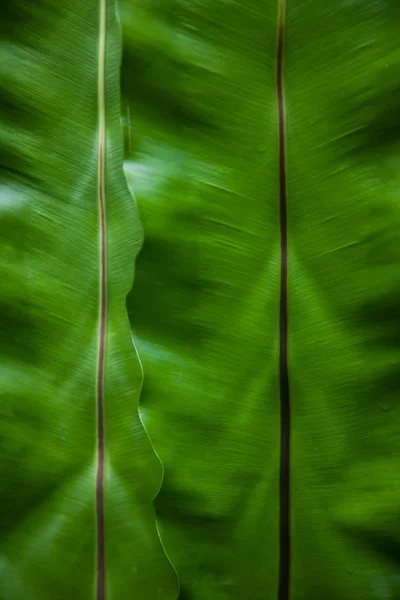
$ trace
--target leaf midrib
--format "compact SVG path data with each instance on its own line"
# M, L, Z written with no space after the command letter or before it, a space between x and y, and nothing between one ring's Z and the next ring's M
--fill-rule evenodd
M96 394L97 422L97 461L96 484L96 538L97 542L96 573L96 600L105 600L105 543L104 520L104 373L106 333L107 299L107 246L105 191L105 166L106 122L105 75L106 63L106 17L107 13L106 0L99 0L99 31L98 54L98 140L97 144L98 166L97 197L98 202L99 226L99 312L98 339L97 385Z

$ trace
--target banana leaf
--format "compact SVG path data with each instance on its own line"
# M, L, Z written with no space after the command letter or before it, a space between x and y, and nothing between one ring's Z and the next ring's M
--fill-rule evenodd
M123 141L120 120L119 74L122 48L122 36L115 1L73 0L63 3L46 0L14 0L3 7L4 58L1 62L1 233L2 237L1 286L2 359L0 419L0 600L108 599L173 597L176 577L165 555L157 532L152 501L160 485L161 467L141 423L137 409L143 372L131 338L124 298L132 285L134 260L142 240L142 228L123 171Z
M286 0L119 0L34 0L12 0L2 3L0 81L0 353L0 600L223 600L398 600L400 596L400 410L398 399L400 352L398 319L400 302L400 148L398 138L400 107L400 8L394 0Z

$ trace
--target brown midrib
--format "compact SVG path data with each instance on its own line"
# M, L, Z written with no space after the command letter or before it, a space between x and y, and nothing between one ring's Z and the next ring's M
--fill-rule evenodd
M288 262L287 233L287 202L286 169L285 122L284 99L283 62L284 38L284 0L279 0L279 8L278 41L277 58L277 88L278 122L279 172L280 235L280 297L279 320L279 373L280 395L280 465L279 488L279 506L280 510L279 523L279 571L278 600L289 600L290 578L290 444L290 402L288 368L288 351L287 347L288 331L288 317L287 298L288 278L287 274Z

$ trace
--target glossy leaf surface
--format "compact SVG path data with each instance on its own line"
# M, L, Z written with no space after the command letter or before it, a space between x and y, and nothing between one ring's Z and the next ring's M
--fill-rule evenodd
M132 600L397 600L400 596L399 556L400 450L398 318L400 249L398 108L400 8L394 0L288 0L284 3L255 0L121 0L51 1L10 0L2 6L2 59L0 63L0 317L1 382L0 423L0 600ZM289 375L291 415L285 415L290 447L281 439L282 356ZM288 330L282 337L282 243L287 233ZM281 119L285 139L279 137L278 35L283 34ZM137 196L142 225L124 175L120 108L125 129L125 176ZM286 513L279 476L282 463L290 489L290 507ZM290 528L290 546L282 532L282 513ZM287 209L287 224L282 222L282 198ZM290 465L281 459L284 450L290 449ZM285 17L278 29L278 8Z
M124 298L132 283L134 258L141 242L141 226L122 171L122 140L119 116L119 74L121 35L114 2L80 1L59 2L14 0L2 6L3 47L1 65L1 195L0 212L1 250L1 302L0 507L0 600L131 599L175 598L176 579L161 547L155 525L152 499L160 483L161 469L141 425L136 408L143 375L131 340ZM103 514L105 525L105 564L99 566L99 537L96 515L96 474L99 464L98 446L99 418L97 411L101 329L105 332L101 402L104 410L104 459ZM105 200L104 239L101 234L101 199ZM102 293L105 289L106 314L101 316ZM101 266L101 246L106 250L104 270Z
M400 55L397 39L400 28L400 6L394 2L339 2L326 11L317 1L307 0L288 12L287 62L286 71L289 224L290 252L291 377L293 418L292 470L293 558L292 597L297 598L396 598L400 596L400 530L398 518L400 507L400 478L397 463L400 452L399 358L400 246L400 171L399 121ZM309 16L309 24L302 17L305 11Z
M141 401L142 417L165 469L164 482L156 503L163 541L181 579L181 598L252 598L276 597L278 565L278 520L279 398L277 364L279 284L279 236L276 97L276 5L262 2L228 4L212 2L124 2L121 14L125 37L122 83L125 100L131 110L134 154L128 154L125 171L138 199L145 233L144 245L137 263L136 283L127 303L145 375Z
M163 541L181 579L181 599L271 599L278 598L280 402L278 371L280 249L277 103L277 6L276 2L175 1L131 2L122 2L125 40L123 74L124 111L133 116L126 119L126 173L137 195L146 238L138 259L136 282L127 304L145 371L141 408L150 436L165 467L165 478L156 505ZM284 58L288 259L288 364L291 411L291 506L291 549L288 590L281 590L279 600L399 598L400 594L399 558L400 450L398 318L400 251L398 108L400 9L393 0L338 1L288 0L285 7Z

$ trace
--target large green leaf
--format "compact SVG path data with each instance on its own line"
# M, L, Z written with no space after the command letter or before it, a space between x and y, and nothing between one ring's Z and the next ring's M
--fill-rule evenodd
M145 375L140 411L165 469L164 483L155 505L166 550L180 575L182 599L351 600L396 599L400 598L400 414L398 398L400 379L399 313L400 293L400 149L398 139L400 104L400 8L394 0L351 1L287 0L283 25L286 162L278 165L278 86L277 82L278 2L250 1L123 0L124 58L122 79L126 120L126 174L137 195L145 233L144 247L138 259L136 282L127 304ZM290 472L280 445L280 409L284 377L279 383L280 291L280 175L287 187L288 281L288 368L290 392L290 445ZM291 485L290 510L286 510L284 485L279 489L279 464ZM290 548L284 528L290 522Z
M160 484L161 469L142 427L136 408L142 380L141 368L132 343L124 300L132 282L134 258L141 242L141 226L122 171L122 140L120 123L119 74L121 39L114 0L70 0L63 2L48 0L14 0L2 4L3 47L1 65L1 259L1 350L2 356L0 422L0 600L126 599L176 598L176 578L160 544L151 501ZM105 445L103 486L98 472L102 462L102 441ZM104 433L101 437L101 412L103 408ZM103 533L105 537L105 560L102 555Z
M274 0L119 0L123 47L116 0L3 0L0 112L0 316L1 320L0 483L0 600L233 600L397 600L400 596L400 477L397 463L400 453L398 306L400 299L399 119L400 89L400 8L395 0ZM124 175L119 71L122 51L122 116L125 126L125 176L138 201L142 224ZM133 267L142 241L144 237L133 288Z

